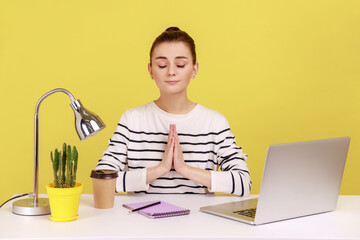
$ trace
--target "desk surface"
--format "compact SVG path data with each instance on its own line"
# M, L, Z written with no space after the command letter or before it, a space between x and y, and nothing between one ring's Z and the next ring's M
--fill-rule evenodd
M78 219L71 222L60 223L51 221L48 216L19 216L11 213L11 203L6 204L0 211L0 239L38 239L42 238L49 239L130 239L167 239L171 238L182 239L303 239L360 239L360 196L340 196L338 200L337 209L332 212L326 213L258 226L254 226L200 212L198 208L202 206L239 200L238 197L218 195L146 195L142 194L134 195L116 195L115 200L115 205L113 209L102 210L93 208L93 202L92 195L82 194ZM192 210L190 215L159 219L149 219L137 213L128 214L128 210L122 207L123 203L139 202L148 200L163 200Z

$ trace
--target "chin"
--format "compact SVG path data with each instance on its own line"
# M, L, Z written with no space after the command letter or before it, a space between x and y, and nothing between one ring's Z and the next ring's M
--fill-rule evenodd
M160 94L165 95L176 95L183 94L187 92L186 89L180 89L182 90L176 89L167 89L160 92L162 93Z

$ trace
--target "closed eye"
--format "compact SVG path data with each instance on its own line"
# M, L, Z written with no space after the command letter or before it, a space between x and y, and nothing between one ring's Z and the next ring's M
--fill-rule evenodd
M157 66L160 68L165 68L167 66L165 65L163 66Z
M177 65L177 67L182 68L186 67L184 66L186 65Z

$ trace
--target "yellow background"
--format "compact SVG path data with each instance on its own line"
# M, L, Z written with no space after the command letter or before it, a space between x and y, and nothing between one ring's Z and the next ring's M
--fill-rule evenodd
M360 1L281 0L275 1L196 1L192 0L172 1L123 1L117 0L99 1L1 0L0 5L0 93L1 115L0 161L1 165L0 182L0 203L15 194L33 191L34 112L37 101L46 92L59 87L67 89L89 109L97 113L107 125L106 129L88 140L80 142L74 130L74 120L69 98L65 94L57 93L45 99L40 108L40 193L45 193L45 184L53 180L49 154L56 147L60 148L63 142L77 146L80 154L78 179L84 183L84 193L92 193L89 175L104 151L122 113L127 109L142 105L157 98L159 93L147 70L149 50L154 39L169 26L177 26L189 33L195 39L200 67L199 73L189 86L189 95L192 100L219 111L227 117L239 144L249 156L248 161L253 183L252 193L258 193L261 181L267 147L271 144L336 137L348 136L352 138L340 194L360 194L359 162L360 154L360 95Z

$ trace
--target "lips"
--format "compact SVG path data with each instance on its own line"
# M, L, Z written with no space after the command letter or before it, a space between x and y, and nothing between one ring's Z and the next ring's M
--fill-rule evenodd
M179 83L177 82L181 82L176 80L172 80L170 81L164 81L168 84L173 85Z

